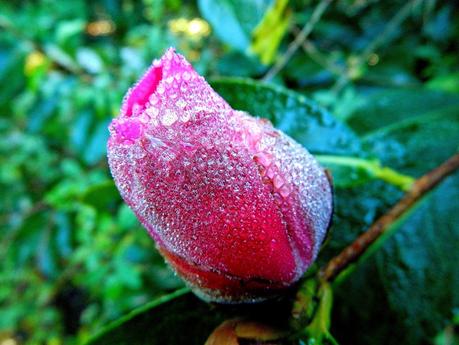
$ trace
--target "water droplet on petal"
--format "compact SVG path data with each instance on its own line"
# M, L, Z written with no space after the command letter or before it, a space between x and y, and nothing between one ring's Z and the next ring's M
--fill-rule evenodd
M275 188L280 188L284 183L283 179L278 175L276 175L273 179L273 184Z
M281 187L278 192L279 192L281 196L285 198L290 194L290 190L287 185L285 185Z
M163 85L159 85L156 90L158 94L162 95L162 93L163 95L165 91L165 87Z
M149 101L151 105L157 105L159 103L159 99L156 94L152 94L149 98Z
M183 80L188 81L191 79L191 76L189 72L185 71L182 76Z
M187 111L184 111L180 116L180 120L185 123L186 122L190 121L191 117L191 113Z
M187 104L185 100L181 99L180 99L175 103L179 108L183 108L182 109L186 107Z
M176 113L174 111L166 109L160 120L164 126L170 126L176 122L178 118Z
M159 109L155 107L150 107L146 109L146 113L151 116L157 116L159 112Z

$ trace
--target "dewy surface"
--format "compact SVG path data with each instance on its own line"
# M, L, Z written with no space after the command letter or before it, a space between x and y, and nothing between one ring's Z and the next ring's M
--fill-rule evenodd
M232 109L205 81L182 56L170 48L159 61L155 61L143 77L126 95L120 114L111 124L108 155L111 171L122 196L149 232L168 261L198 294L205 299L224 302L257 300L288 286L297 280L316 257L329 223L332 210L331 187L323 171L306 150L266 121Z

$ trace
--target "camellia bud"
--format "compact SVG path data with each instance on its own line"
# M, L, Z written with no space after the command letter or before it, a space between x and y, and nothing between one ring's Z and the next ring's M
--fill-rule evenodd
M170 48L159 61L155 61L138 83L127 93L119 116L111 122L108 149L109 165L117 186L123 198L155 240L160 251L169 263L198 296L210 301L233 303L262 300L277 294L297 281L316 257L330 222L332 211L332 190L326 175L316 161L303 147L271 125L269 121L252 117L243 112L233 110L205 81L182 56Z

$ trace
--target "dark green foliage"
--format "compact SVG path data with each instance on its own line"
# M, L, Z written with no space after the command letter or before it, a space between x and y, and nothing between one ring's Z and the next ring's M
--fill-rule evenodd
M203 303L190 293L176 297L172 296L170 301L162 301L154 302L143 312L130 315L120 324L114 324L95 338L89 343L94 345L111 344L164 344L168 343L173 344L203 344L207 337L218 324L224 320L222 313L217 311L210 305Z
M366 146L380 158L382 162L404 172L414 176L418 176L438 165L459 150L459 105L447 109L431 110L428 114L410 118L394 125L384 128L369 135L365 136L364 142Z
M276 327L286 327L292 301L291 294L284 298L264 304L258 304L239 306L206 304L185 289L181 289L169 295L164 296L134 311L109 325L89 340L88 345L119 344L182 344L199 345L203 344L211 332L223 321L237 317L252 320L256 319Z
M357 337L349 332L344 332L343 342L375 344L396 334L399 342L405 344L417 344L430 338L452 318L454 309L459 303L457 292L459 288L459 272L457 268L459 237L458 227L459 203L458 176L457 172L423 200L401 225L393 237L388 239L381 251L352 276L338 291L336 325L344 329L357 323L365 332ZM439 107L435 108L429 107L428 115L420 115L392 124L365 137L366 141L377 156L386 164L413 175L420 175L439 164L457 151L459 147L459 108L448 108L448 112ZM434 99L442 96L423 93L425 99ZM412 114L416 112L417 103L411 107L407 106L406 110ZM355 303L357 299L366 301L365 308Z
M176 46L234 108L265 118L307 147L332 172L335 182L335 216L328 243L320 255L319 264L324 263L362 232L402 196L413 180L433 168L459 150L459 20L455 2L417 1L342 1L333 3L314 28L306 46L299 49L270 84L255 82L271 67L261 64L259 55L251 50L254 30L275 1L199 1L195 4L178 0L28 1L0 1L0 340L13 338L20 343L41 344L81 343L96 335L109 324L95 344L149 343L202 344L211 330L225 318L237 314L241 309L214 308L189 294L166 295L183 286L180 280L167 268L151 240L127 206L123 204L109 174L105 156L108 122L118 111L124 93L147 66L169 46ZM332 334L343 344L439 344L459 343L454 331L459 313L459 250L459 181L456 173L425 198L398 226L379 250L337 287L333 309ZM316 1L290 1L291 25L276 54L281 57L311 14ZM280 313L269 306L256 312L273 321L286 320L289 302L283 301ZM190 29L191 18L201 17L209 23L212 31L204 29ZM397 14L403 19L389 31L386 27ZM181 28L173 20L186 19ZM132 310L138 311L110 324ZM402 12L407 3L414 6Z
M452 317L454 308L458 305L459 274L457 269L459 237L457 230L459 207L454 201L459 197L457 186L459 182L457 174L451 177L418 207L397 232L374 257L350 277L337 291L338 296L335 309L335 320L336 334L342 334L342 343L367 344L378 344L396 336L399 343L408 344L418 344L434 336ZM348 332L349 327L366 331L355 333Z
M348 121L349 125L358 133L364 135L375 131L381 128L400 121L413 120L412 118L420 118L427 115L442 115L447 112L456 113L459 108L459 95L431 91L420 88L412 88L408 89L386 89L378 90L369 94L362 103L361 107L355 112L352 115Z

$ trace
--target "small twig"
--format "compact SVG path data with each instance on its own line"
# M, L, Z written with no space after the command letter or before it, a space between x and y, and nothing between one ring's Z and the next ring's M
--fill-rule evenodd
M313 61L320 65L327 70L336 75L340 76L345 73L345 69L329 60L328 57L321 53L313 43L307 39L302 44L303 50L308 54Z
M350 68L357 69L365 63L372 54L385 42L395 29L399 27L403 21L407 18L411 10L419 4L423 0L413 0L406 3L389 21L382 32L373 39L369 43L361 53L353 60L354 62ZM333 88L334 92L339 92L342 88L351 79L350 75L352 74L349 70L348 73L342 74L335 84Z
M377 219L369 229L361 235L351 244L329 262L319 273L322 280L329 282L331 281L350 264L354 262L365 253L368 248L393 224L400 218L419 200L448 176L459 168L459 154L456 154L436 168L415 181L412 187L399 202L394 205L386 214Z
M404 5L394 16L387 24L381 34L377 36L368 44L364 50L361 55L361 60L366 61L370 55L372 55L387 39L400 25L408 16L413 8L415 8L422 0L412 0Z
M341 75L346 72L344 68L332 62L328 57L321 53L313 43L309 39L305 39L301 45L303 49L309 56L312 60L330 72L337 75ZM300 29L294 26L291 31L296 35L300 34Z
M321 17L329 5L333 0L322 0L317 6L314 10L308 22L304 26L303 28L293 41L288 46L287 50L270 70L266 74L262 79L264 81L268 81L270 80L281 71L293 55L307 38L313 29L315 25Z

